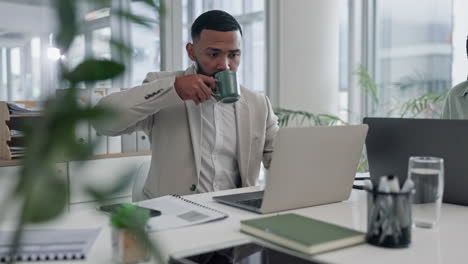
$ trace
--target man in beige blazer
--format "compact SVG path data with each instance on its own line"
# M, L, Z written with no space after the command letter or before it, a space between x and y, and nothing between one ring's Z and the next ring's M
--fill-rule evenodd
M236 19L224 11L214 10L205 13L198 17L192 26L192 42L185 45L188 55L194 64L185 71L149 73L142 85L107 96L100 101L98 105L109 105L119 110L119 117L111 123L102 123L95 125L98 132L105 135L116 136L140 130L145 132L150 139L152 152L151 167L143 191L144 195L149 198L170 194L177 194L181 195L255 185L262 161L265 168L269 167L272 155L274 138L278 129L277 120L267 97L241 87L241 98L233 104L224 104L215 100L211 95L215 87L214 74L220 71L227 70L237 71L240 61L242 30Z

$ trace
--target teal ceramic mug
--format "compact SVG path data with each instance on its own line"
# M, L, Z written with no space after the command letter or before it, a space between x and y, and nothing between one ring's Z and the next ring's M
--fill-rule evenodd
M236 72L227 70L219 72L214 75L216 84L216 91L211 95L218 100L224 103L233 103L237 101L240 97L240 85L238 84Z

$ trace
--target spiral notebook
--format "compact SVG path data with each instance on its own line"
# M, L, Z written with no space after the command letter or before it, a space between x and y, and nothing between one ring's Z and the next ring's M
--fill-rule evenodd
M161 216L150 218L148 225L150 231L158 231L189 226L223 219L228 217L228 215L222 212L183 198L177 195L169 195L153 199L141 201L136 203L138 206L151 209L155 209L161 211Z
M60 260L79 260L85 259L88 253L99 233L101 229L68 229L64 230L50 229L24 230L20 245L15 256L11 256L12 246L12 239L14 235L14 231L0 231L0 262L9 262L13 260L22 261L37 261Z

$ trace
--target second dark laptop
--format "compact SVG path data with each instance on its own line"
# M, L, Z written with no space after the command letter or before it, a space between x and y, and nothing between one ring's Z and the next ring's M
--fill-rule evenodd
M466 190L468 187L468 120L415 119L395 118L364 118L363 123L368 124L369 128L368 134L366 140L366 146L368 158L370 175L375 184L380 176L392 174L397 175L401 184L407 178L408 162L410 156L434 156L444 158L445 174L445 182L443 202L465 205L468 205L468 193Z

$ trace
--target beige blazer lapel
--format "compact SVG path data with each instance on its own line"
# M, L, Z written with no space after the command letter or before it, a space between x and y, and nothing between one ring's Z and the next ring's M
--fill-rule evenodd
M251 150L251 124L249 106L245 100L242 96L235 104L236 116L238 139L239 152L238 157L238 162L240 174L242 181L243 187L246 180L247 176L248 178L250 156Z

